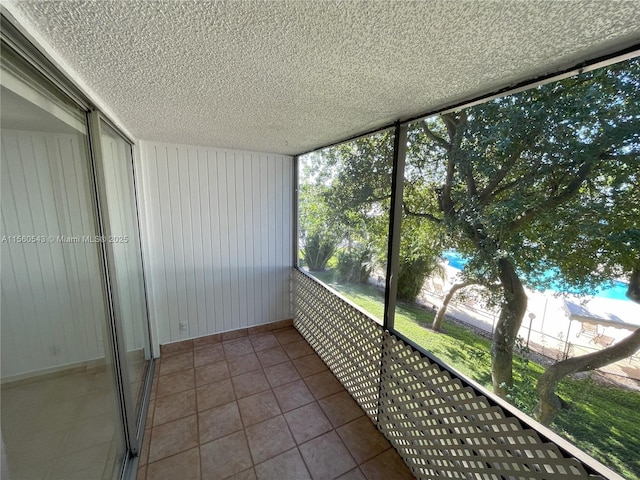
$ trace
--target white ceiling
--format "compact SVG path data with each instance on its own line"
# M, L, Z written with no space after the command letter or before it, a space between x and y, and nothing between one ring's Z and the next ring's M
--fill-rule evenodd
M72 70L80 83L87 86L136 139L292 154L303 152L395 121L573 65L578 62L640 41L640 0L563 0L299 1L75 1L54 2L15 1L7 5L10 12Z

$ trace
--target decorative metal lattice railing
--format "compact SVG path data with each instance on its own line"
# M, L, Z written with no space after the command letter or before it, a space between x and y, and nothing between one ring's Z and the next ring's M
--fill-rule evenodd
M444 478L481 480L526 479L601 479L605 476L587 473L594 471L580 460L545 438L510 412L399 338L386 331L364 312L308 275L296 270L294 274L295 326L329 367L338 379L397 450L416 477L420 479ZM621 478L602 466L608 477Z
M294 325L323 360L368 416L376 423L377 419L381 368L381 346L383 339L383 331L380 325L371 319L364 313L339 297L310 277L296 270L295 274L294 293L296 301L296 311Z

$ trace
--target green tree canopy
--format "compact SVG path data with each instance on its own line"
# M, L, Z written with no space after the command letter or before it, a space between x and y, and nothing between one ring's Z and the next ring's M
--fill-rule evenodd
M405 171L404 212L401 258L419 264L420 254L433 259L445 248L454 248L471 259L463 270L463 282L482 284L501 308L492 345L492 371L494 390L502 395L512 383L513 346L528 304L524 284L542 288L562 282L564 289L586 293L612 278L627 277L640 298L640 60L633 59L411 124L408 133L408 153ZM322 191L323 201L342 231L360 235L377 245L378 255L385 253L388 218L392 149L392 133L387 131L323 151L321 165L314 177L327 188Z
M612 277L631 273L638 260L638 185L640 141L640 70L638 60L631 60L414 124L410 136L412 143L408 160L405 203L406 214L421 217L444 227L451 246L472 257L464 272L466 279L492 287L499 286L502 307L494 338L492 355L494 389L501 394L512 381L512 349L527 306L522 280L531 286L545 286L562 279L566 288L587 292ZM556 279L544 274L551 270L557 272Z
M333 225L338 225L342 243L348 250L352 245L355 250L338 258L359 259L363 252L370 252L370 260L361 259L363 267L374 263L386 269L394 137L391 129L374 135L360 138L316 153L314 158L305 159L306 168L301 184L314 186L301 191L301 200L306 205L313 203L315 211L322 210ZM443 243L440 238L442 229L418 217L408 217L403 224L403 231L400 249L399 296L412 301L419 292L427 276L437 269ZM302 195L308 195L303 201Z
M370 268L374 263L384 265L386 258L393 150L393 132L386 131L372 136L328 148L303 159L300 193L301 210L300 215L301 232L310 231L324 231L332 236L341 250L350 250L337 256L348 261L344 268L359 270L356 260ZM360 275L344 275L345 279L358 278ZM304 218L306 212L310 213L313 220Z

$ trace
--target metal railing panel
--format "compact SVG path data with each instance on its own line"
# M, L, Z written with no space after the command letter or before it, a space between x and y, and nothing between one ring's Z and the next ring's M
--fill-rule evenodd
M332 293L328 289L312 278L296 270L294 274L296 304L294 325L327 365L336 377L369 417L375 422L377 417L380 379L381 357L381 349L383 334L382 327L363 313Z
M555 444L542 441L536 431L523 427L519 420L506 414L501 407L493 405L486 397L478 395L470 388L393 335L386 332L383 345L380 412L378 418L378 427L386 436L418 478L431 478L435 477L487 479L497 478L532 479L584 479L589 477L582 464L575 459L564 457Z
M429 358L404 340L384 330L378 322L339 294L303 272L295 270L293 275L296 319L294 325L322 358L345 388L354 398L398 452L416 477L420 479L444 478L481 480L578 479L605 479L605 475L593 475L595 461L573 447L573 451L566 445L561 448L526 422L523 416L510 411L489 394L484 395L474 386ZM606 478L622 478L603 466Z

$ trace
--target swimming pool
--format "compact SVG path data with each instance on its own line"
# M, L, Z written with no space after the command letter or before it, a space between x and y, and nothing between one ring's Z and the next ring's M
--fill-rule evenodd
M627 286L624 282L616 281L612 281L612 284L608 287L604 287L598 290L595 296L601 298L606 298L619 300L632 301L626 296ZM462 270L468 261L467 259L454 250L446 250L442 255L448 262L450 266L459 270ZM550 277L553 273L549 271L548 273ZM558 291L557 289L551 288L552 291Z
M448 262L450 266L459 270L462 270L468 261L467 259L454 250L445 250L442 255Z

